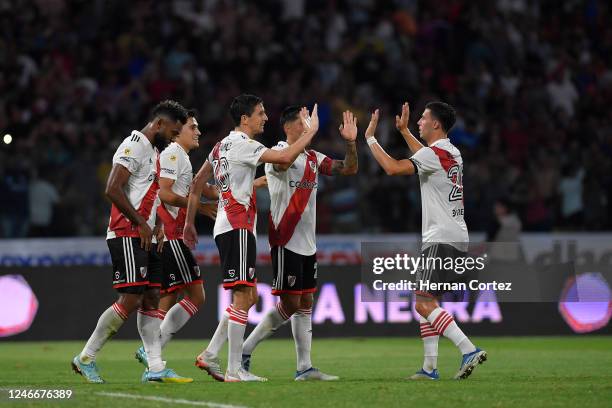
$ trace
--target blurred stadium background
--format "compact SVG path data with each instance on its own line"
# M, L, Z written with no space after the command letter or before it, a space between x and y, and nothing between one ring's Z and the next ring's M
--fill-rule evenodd
M463 154L466 219L473 240L519 240L528 261L574 262L590 273L609 274L612 263L612 37L610 4L604 1L454 0L260 0L135 1L101 0L0 0L0 271L0 335L9 340L86 339L100 311L114 298L110 282L109 254L104 241L110 206L102 194L114 150L130 130L144 127L150 107L168 97L200 111L201 147L191 155L194 169L198 169L212 146L232 128L226 110L232 97L246 91L263 97L270 119L261 140L270 147L282 136L277 117L285 105L319 103L321 127L314 146L332 157L343 157L343 143L337 131L341 110L352 109L359 118L360 140L373 108L381 107L383 117L378 138L392 156L407 157L408 151L394 127L393 117L405 100L411 102L412 127L427 101L441 100L454 104L460 118L449 136ZM319 253L321 286L314 316L316 336L397 335L418 337L409 297L375 305L359 302L360 242L382 240L414 243L422 231L418 178L384 176L361 139L357 177L320 180L318 202ZM559 302L499 304L492 298L454 306L455 316L468 333L488 335L611 333L609 322L612 311L609 280L596 283L609 300L585 305L561 302L569 287L559 287ZM200 244L195 252L205 271L207 300L195 323L188 324L178 337L202 339L211 335L225 298L219 284L217 251L210 237L213 223L199 219ZM269 198L258 192L262 300L250 318L254 324L273 301L265 284L271 281L266 239ZM136 325L126 325L118 337L137 339ZM75 307L75 296L88 300L87 307Z

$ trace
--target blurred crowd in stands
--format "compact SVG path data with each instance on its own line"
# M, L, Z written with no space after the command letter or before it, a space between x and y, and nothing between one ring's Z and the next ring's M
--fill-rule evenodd
M233 129L227 111L231 98L245 91L262 96L270 119L260 140L269 147L283 136L277 118L285 105L319 103L321 126L313 147L336 159L344 157L344 144L337 130L342 110L351 109L359 116L359 174L355 177L320 180L318 203L319 233L385 233L420 232L421 208L418 177L387 177L372 159L362 136L373 108L380 107L382 118L377 136L381 144L396 158L408 158L409 152L393 123L403 101L411 102L411 130L417 135L416 123L426 101L443 100L456 107L459 119L449 136L463 154L466 220L471 231L486 231L495 220L495 203L502 201L528 231L612 230L612 15L608 1L506 0L192 0L157 1L153 0L0 0L0 237L102 235L106 229L110 206L102 193L114 150L132 129L144 128L151 106L169 97L199 111L201 148L190 156L196 172L213 145ZM266 230L269 198L259 191L259 233ZM203 220L200 233L211 232L212 222Z

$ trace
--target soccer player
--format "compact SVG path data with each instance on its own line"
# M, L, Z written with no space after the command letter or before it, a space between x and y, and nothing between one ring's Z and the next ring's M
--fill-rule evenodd
M142 375L142 381L169 382L192 382L192 379L178 376L172 369L166 369L161 357L160 330L161 321L158 310L161 263L159 256L152 244L156 222L157 195L159 187L157 179L158 147L166 144L179 133L186 120L186 110L179 103L172 101L160 102L153 110L151 120L141 131L134 130L120 145L113 158L113 166L108 179L105 193L112 203L111 213L107 235L107 241L113 266L113 286L119 294L118 300L101 315L94 331L80 354L74 357L72 364L73 370L92 383L103 383L96 365L96 356L107 340L115 334L131 314L138 309L137 327L149 359L149 369Z
M467 226L464 221L463 186L462 180L463 164L459 150L448 139L447 134L455 122L456 115L454 108L444 102L429 102L418 122L420 137L429 145L424 147L408 129L409 113L409 106L406 102L402 107L401 115L396 116L396 127L403 136L413 155L408 159L397 160L389 156L378 143L374 136L378 121L379 111L373 113L365 135L369 147L374 157L388 175L412 175L418 172L422 199L422 248L424 259L445 258L450 257L454 259L465 256L469 241ZM476 366L486 360L487 353L473 345L454 320L437 302L444 291L416 291L416 309L420 316L420 331L424 346L424 363L422 369L409 379L438 379L437 361L439 336L443 335L451 340L459 349L463 356L460 368L454 379L466 379ZM417 271L417 281L422 282L431 282L438 283L455 280L458 276L452 271L447 272L441 268L435 269L435 262L430 262L429 267Z
M257 166L263 162L289 166L310 142L317 131L319 123L316 104L310 117L306 108L300 110L300 119L304 125L304 135L296 143L281 150L268 149L253 138L263 132L267 117L262 100L255 95L243 94L233 99L230 108L230 115L236 128L215 146L193 181L189 200L183 240L192 249L197 242L197 233L193 224L199 197L204 183L213 175L220 193L218 212L214 228L214 238L219 251L224 278L222 287L232 291L232 303L225 312L208 346L196 359L196 365L206 371L218 381L266 381L266 379L252 374L241 367L241 358L245 331L249 310L257 301L255 264L256 256L256 239L254 233L256 222L256 201L254 179ZM228 365L225 377L221 372L218 354L226 339L229 341Z
M157 209L158 218L163 222L165 236L162 254L162 282L159 312L163 320L160 327L162 350L168 342L195 314L204 302L205 294L199 267L191 251L182 241L188 194L193 177L192 168L188 152L199 147L200 130L194 111L190 109L187 113L187 121L182 127L181 132L168 147L163 150L160 156L159 181L160 188L159 195L161 202ZM217 202L213 203L200 203L199 212L214 219L217 211ZM218 200L218 192L215 187L206 185L203 193L208 199ZM143 345L136 352L136 359L147 367L147 356ZM184 293L183 299L177 303L179 291Z
M313 150L303 150L294 162L289 165L266 164L265 169L271 201L271 213L269 235L274 276L272 294L280 297L280 301L259 323L244 343L242 361L244 369L249 370L252 353L259 343L273 334L282 325L290 320L297 354L297 368L295 381L316 380L338 380L337 376L328 375L313 367L311 362L312 322L311 318L313 302L313 294L316 290L317 274L315 229L316 225L316 196L319 174L328 175L353 175L357 173L358 165L356 146L357 129L355 116L347 110L343 115L343 123L340 127L340 133L346 143L346 151L344 160L332 160L323 154ZM294 144L303 137L304 126L299 117L300 108L296 106L288 106L282 113L280 122L286 137L286 141L281 141L274 149L283 149Z

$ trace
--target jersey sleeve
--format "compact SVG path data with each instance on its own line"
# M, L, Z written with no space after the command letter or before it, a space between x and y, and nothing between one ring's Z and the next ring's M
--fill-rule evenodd
M267 149L264 145L255 140L249 139L239 145L235 152L234 156L235 160L248 165L252 167L256 167L259 163L259 159Z
M176 152L166 150L161 153L160 158L160 178L166 178L174 180L177 180L177 178L179 167L179 158Z
M317 151L315 151L316 156L318 165L318 169L319 173L324 175L331 176L332 174L332 166L333 160L324 154Z
M115 153L113 157L113 164L119 164L128 169L129 173L135 173L142 164L143 156L143 151L142 147L138 141L125 140L119 147Z
M425 173L423 174L431 173L441 168L440 162L437 156L431 148L427 147L423 147L416 152L410 159L415 166L418 173Z

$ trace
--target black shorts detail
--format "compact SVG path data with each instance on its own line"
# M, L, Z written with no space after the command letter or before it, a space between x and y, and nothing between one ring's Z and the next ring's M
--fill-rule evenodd
M420 289L421 283L427 282L435 284L444 283L454 283L463 282L466 278L464 274L460 274L451 269L445 269L443 265L449 258L453 260L466 257L467 253L456 248L449 244L436 243L428 247L422 251L423 257L426 262L424 266L419 267L416 273L416 283ZM433 297L439 297L450 290L415 290L417 295Z
M164 242L162 255L163 265L162 292L167 293L178 290L188 285L197 284L202 284L202 279L199 267L190 249L180 240L171 240Z
M223 286L226 290L239 285L254 286L257 282L255 270L256 254L256 239L252 232L245 229L235 229L219 235L215 239L216 244L219 251L221 263L221 267L223 271Z
M283 293L296 294L311 293L316 291L317 281L317 268L316 253L309 256L301 255L281 246L271 247L271 253L273 269L273 276L272 295L279 295Z
M143 293L148 285L155 286L161 286L161 259L153 246L149 252L140 247L140 238L126 237L118 237L106 240L110 252L113 269L113 287L122 293L129 293L138 294Z

